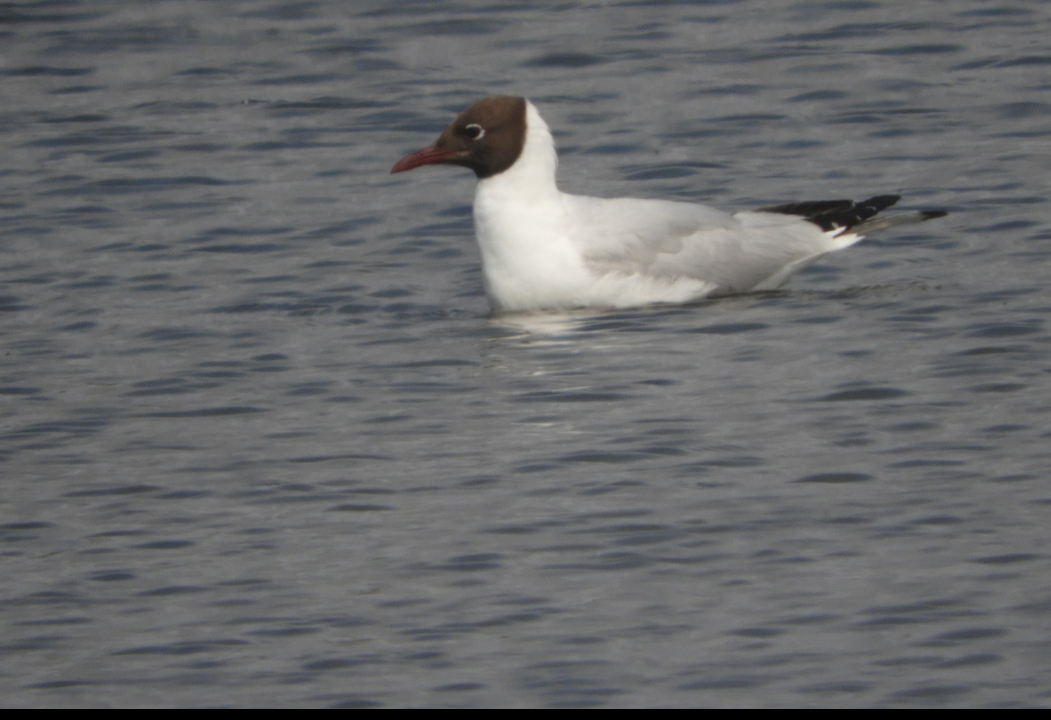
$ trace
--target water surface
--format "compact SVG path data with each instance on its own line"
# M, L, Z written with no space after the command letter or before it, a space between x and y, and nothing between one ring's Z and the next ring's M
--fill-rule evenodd
M1045 3L801 2L782 8L758 0L714 3L126 2L12 2L0 10L0 541L0 685L6 706L588 707L593 706L1046 706L1051 692L1048 451L1050 107ZM439 167L391 178L390 165L430 141L467 103L494 92L529 95L557 133L563 188L587 194L674 198L739 209L778 202L901 192L905 208L947 208L948 218L871 238L808 269L784 290L675 308L530 317L489 318L470 223L470 173Z

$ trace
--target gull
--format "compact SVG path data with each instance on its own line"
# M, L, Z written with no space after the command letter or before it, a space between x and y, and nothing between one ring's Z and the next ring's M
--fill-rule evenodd
M559 311L580 308L630 308L658 304L687 304L704 298L780 288L796 273L828 253L860 242L865 232L946 216L943 210L875 217L901 199L898 195L879 195L862 201L838 200L795 202L732 213L693 203L634 198L607 199L562 193L556 185L557 154L551 133L534 104L522 97L500 95L483 98L459 114L433 144L399 160L390 172L399 173L433 163L469 167L478 178L474 206L474 219L487 295L495 312Z

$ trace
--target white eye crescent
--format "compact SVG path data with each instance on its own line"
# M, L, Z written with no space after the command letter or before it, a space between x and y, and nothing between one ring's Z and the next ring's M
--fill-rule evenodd
M473 140L479 140L483 138L485 134L485 130L480 125L472 123L467 125L464 129L469 138Z

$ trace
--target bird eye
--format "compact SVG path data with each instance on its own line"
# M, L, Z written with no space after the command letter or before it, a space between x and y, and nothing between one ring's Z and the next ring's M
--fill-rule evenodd
M485 131L479 124L470 124L464 127L465 134L472 140L479 140L484 137Z

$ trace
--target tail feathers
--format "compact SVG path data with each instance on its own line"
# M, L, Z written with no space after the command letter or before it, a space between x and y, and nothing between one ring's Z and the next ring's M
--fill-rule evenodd
M862 201L840 200L798 202L760 208L759 212L766 212L801 216L826 231L840 230L840 234L849 231L855 235L904 224L915 223L947 215L945 211L932 211L916 212L884 218L874 218L878 214L901 200L899 195L880 195Z

